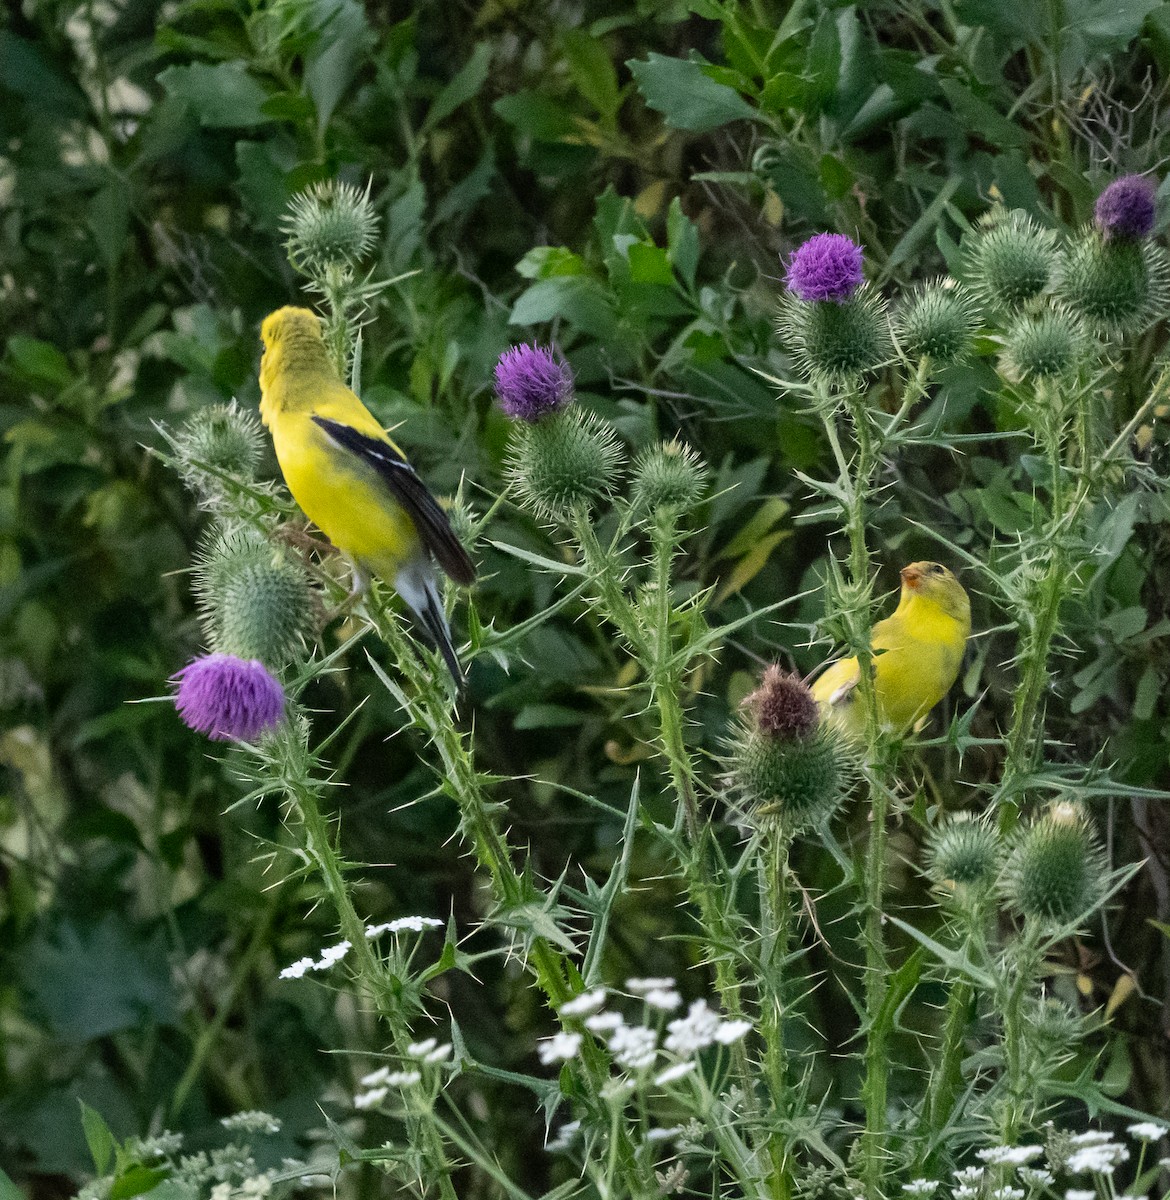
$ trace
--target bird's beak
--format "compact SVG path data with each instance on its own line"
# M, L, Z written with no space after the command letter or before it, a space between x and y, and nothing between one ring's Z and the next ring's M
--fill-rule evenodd
M904 585L912 590L917 590L922 580L922 573L917 566L912 565L906 567L901 570L900 574Z

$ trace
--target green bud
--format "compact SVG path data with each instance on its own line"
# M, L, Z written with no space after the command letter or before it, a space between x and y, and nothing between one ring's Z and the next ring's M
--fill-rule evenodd
M564 522L576 508L591 508L610 492L621 463L621 451L612 430L596 416L575 405L549 415L537 423L516 422L513 427L506 472L523 502L543 520Z
M1089 230L1072 245L1063 260L1058 291L1068 307L1091 327L1103 333L1139 333L1162 314L1167 302L1167 267L1164 252L1150 242L1123 238L1104 239L1096 230Z
M369 185L363 193L350 185L331 180L317 183L291 199L289 213L282 219L281 227L286 236L285 247L291 263L301 273L316 277L331 267L349 268L368 255L375 244L378 220L369 198Z
M212 405L193 414L176 434L168 434L181 477L198 499L201 507L211 510L220 508L232 494L231 481L248 484L254 480L263 442L262 430L255 415L241 410L234 400L228 404Z
M1072 801L1063 800L1052 803L1043 815L1018 832L1013 841L1000 884L1010 905L1027 918L1057 925L1070 923L1087 914L1101 900L1105 885L1105 871L1088 819L1080 805Z
M940 365L961 361L970 353L973 336L979 325L981 316L978 301L968 290L950 280L946 280L927 285L918 290L897 314L895 320L897 335L904 351L910 359L927 358Z
M1042 228L1023 212L997 210L984 218L984 228L977 236L970 252L969 270L972 283L987 307L999 311L1014 311L1044 292L1051 280L1058 260L1057 238L1054 231Z
M709 472L704 464L691 448L675 439L650 448L639 455L634 467L632 502L635 511L642 514L651 514L662 507L680 514L694 508L702 498Z
M745 719L734 742L730 757L732 779L748 814L755 820L778 819L787 834L828 820L843 801L852 780L852 758L839 737L820 723L819 709L808 688L799 677L772 665L765 673L760 688L744 701Z
M974 819L967 813L959 813L944 820L931 831L927 843L926 870L930 879L939 886L955 885L976 890L986 889L994 883L998 872L1001 855L999 838L995 828L986 821Z
M892 354L892 343L885 305L879 295L863 283L847 301L820 300L806 301L789 292L781 302L778 323L780 336L794 356L798 369L808 379L848 386L886 363Z
M1074 371L1087 352L1088 348L1085 332L1077 319L1066 310L1057 308L1044 312L1037 316L1022 314L1013 322L1006 335L1005 350L1005 365L1008 375L1017 379L1034 378L1054 378Z
M257 660L276 667L288 662L300 649L314 627L317 610L316 596L303 569L280 547L274 545L256 531L242 526L222 531L209 541L195 567L196 589L208 638L214 651Z
M1051 996L1030 997L1026 1003L1023 1014L1026 1023L1040 1041L1063 1050L1070 1048L1083 1038L1085 1031L1083 1018L1061 999Z

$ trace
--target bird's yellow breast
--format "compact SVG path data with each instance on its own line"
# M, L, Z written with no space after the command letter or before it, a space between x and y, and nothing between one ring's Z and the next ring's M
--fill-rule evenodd
M391 579L402 563L421 553L421 541L412 519L400 505L389 501L386 485L367 464L334 444L313 419L314 415L337 421L393 445L365 407L340 383L327 380L297 381L279 380L268 390L264 415L271 432L276 453L287 487L308 518L322 530L334 545L368 571ZM312 389L311 405L298 392L303 387Z
M873 641L875 653L875 687L883 722L896 729L906 728L930 711L950 689L957 675L969 629L935 605L923 602L916 597L904 609L875 626Z

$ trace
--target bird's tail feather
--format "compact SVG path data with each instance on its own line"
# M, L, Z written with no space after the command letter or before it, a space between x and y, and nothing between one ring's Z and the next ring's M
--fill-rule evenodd
M450 630L433 577L429 569L413 565L400 572L395 580L395 587L411 611L426 637L440 652L458 688L462 689L465 679L453 646Z

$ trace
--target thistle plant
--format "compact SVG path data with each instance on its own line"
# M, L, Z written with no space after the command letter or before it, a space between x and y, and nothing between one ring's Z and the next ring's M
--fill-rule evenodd
M471 651L520 671L524 637L564 607L601 629L615 659L614 707L643 751L607 880L541 882L509 828L506 781L480 767L471 727L411 641L387 591L349 598L334 556L295 525L280 491L252 475L248 420L232 408L171 436L171 457L213 520L193 572L209 653L178 674L177 709L195 731L241 744L233 761L253 803L276 802L284 823L271 861L331 906L339 939L283 966L288 986L352 987L379 1019L383 1040L353 1076L353 1122L386 1122L394 1135L375 1149L338 1143L418 1196L455 1196L454 1163L468 1163L517 1199L527 1193L503 1171L458 1099L464 1077L520 1082L542 1101L550 1154L571 1164L565 1195L648 1198L688 1189L772 1200L809 1196L1053 1197L1085 1176L1127 1168L1129 1148L1108 1140L1080 1143L1051 1126L1064 1067L1091 1023L1043 986L1050 958L1088 927L1133 871L1107 863L1098 845L1092 799L1127 791L1101 767L1048 761L1044 706L1068 601L1081 593L1108 499L1134 477L1129 437L1167 388L1164 376L1119 430L1096 398L1160 285L1145 184L1100 204L1096 227L1066 239L1021 214L999 211L966 238L964 278L931 280L890 305L866 281L861 245L839 234L819 234L791 255L778 323L786 367L773 381L821 430L829 466L802 477L834 522L818 632L856 662L862 736L845 740L800 675L776 663L755 671L715 753L698 734L713 664L782 608L784 599L725 619L713 588L686 578L686 554L710 517L712 468L680 432L630 443L591 406L560 349L524 344L504 351L493 374L496 402L509 421L503 498L551 548L496 547L549 580L549 610L503 632L469 613ZM972 552L937 536L945 554L976 569L978 587L1005 610L1016 637L1010 723L1001 738L974 735L975 709L960 711L940 740L887 725L874 679L884 647L873 645L883 489L900 464L941 440L922 416L947 370L993 348L998 402L1034 443L1028 466L1036 493L1033 525ZM335 816L331 739L317 739L303 689L360 650L459 819L459 833L491 897L472 953L454 922L431 914L378 922L362 914L359 865L343 859ZM435 980L489 955L513 961L541 998L543 1026L528 1073L479 1060L433 996ZM320 193L298 202L289 252L326 299L334 351L345 363L373 284L353 273L375 232L359 194ZM636 896L642 855L688 915L693 977L621 978L612 970L618 906ZM856 1015L855 1094L816 1097L816 1047L806 1023L824 905L835 911L830 953ZM970 813L943 813L927 771L977 750L995 760L993 782L970 787ZM914 1031L922 1061L895 1062L903 1004L924 983L944 994L935 1025ZM924 879L915 917L891 883L916 854ZM1133 1178L1148 1187L1158 1126L1142 1124ZM328 653L316 643L339 607L357 632ZM801 878L807 850L822 848L837 875L829 885ZM1118 269L1104 306L1102 275Z

